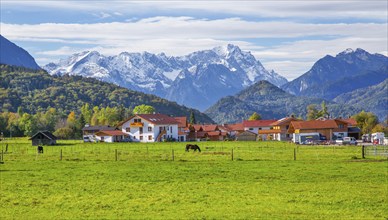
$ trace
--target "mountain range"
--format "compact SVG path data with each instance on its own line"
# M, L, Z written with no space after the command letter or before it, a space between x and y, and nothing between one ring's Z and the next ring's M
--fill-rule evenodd
M202 110L212 104L205 112L216 121L222 123L236 122L247 118L254 112L261 114L264 119L279 118L292 114L304 117L309 104L320 104L325 101L332 116L341 116L346 117L362 110L374 112L381 120L388 116L388 58L380 54L371 54L361 49L347 49L334 57L328 55L318 60L309 71L290 82L272 71L268 71L248 52L241 51L239 47L232 45L192 53L186 56L176 57L169 57L164 54L138 53L122 53L116 56L106 57L95 51L76 54L55 64L51 63L43 67L52 75L50 83L55 84L54 88L44 84L40 78L31 74L9 81L9 74L15 74L14 67L7 67L6 75L2 74L0 82L2 86L0 101L4 110L14 111L20 104L33 111L62 102L60 106L70 110L78 105L75 100L105 106L121 104L132 106L136 104L150 104L158 106L166 113L171 112L175 114L183 111L185 115L193 110L161 98L134 91L135 90L156 94L187 106L191 105ZM36 73L41 71L27 51L10 42L1 36L1 64L32 68ZM88 84L88 91L81 91L77 88L79 79L106 88L102 91ZM32 87L36 94L43 94L34 98L48 100L36 102L30 100ZM212 121L201 113L202 121ZM68 104L63 97L73 100ZM62 101L56 99L58 94ZM15 83L21 84L13 88ZM56 100L51 104L50 99ZM43 79L49 77L47 73ZM111 82L115 85L103 81Z
M63 75L65 74L96 78L103 81L110 82L129 89L157 95L180 104L202 110L204 110L221 98L225 96L234 94L260 80L267 80L275 85L280 86L288 82L286 79L275 72L266 70L260 62L249 52L242 51L238 46L229 44L229 45L217 47L210 50L197 51L184 56L167 56L163 53L159 54L152 54L147 52L139 53L130 53L124 52L114 56L105 56L95 51L87 51L80 53L74 54L66 59L62 59L57 63L50 63L42 67L52 75Z
M310 70L296 79L288 83L284 84L281 88L290 93L299 96L306 96L323 98L328 100L332 100L339 95L358 89L378 84L383 81L388 77L388 57L380 54L371 54L362 49L359 48L355 50L348 49L336 55L335 57L328 55L320 59L314 64Z
M232 123L241 121L248 118L254 112L259 113L263 119L277 119L292 115L299 117L304 117L307 113L307 106L311 104L316 104L319 109L321 103L325 101L330 114L337 117L347 117L361 111L360 109L344 104L338 104L326 101L320 98L306 97L300 97L290 94L266 81L260 81L233 96L228 96L219 100L217 103L205 111L205 113L218 123Z

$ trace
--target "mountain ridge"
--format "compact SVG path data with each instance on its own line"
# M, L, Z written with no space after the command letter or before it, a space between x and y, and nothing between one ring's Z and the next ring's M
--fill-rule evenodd
M225 46L216 47L210 50L196 51L184 56L167 56L163 53L159 54L154 54L146 52L140 53L133 53L123 52L118 55L112 56L105 56L96 52L91 51L74 54L66 59L62 59L57 63L52 63L48 64L43 67L52 75L61 75L66 74L97 78L97 79L113 83L130 89L160 96L187 106L194 107L204 110L215 101L226 95L230 95L250 85L259 80L268 80L280 86L288 81L286 79L275 72L266 70L262 64L249 52L243 51L237 46L229 44ZM213 85L223 91L221 93L216 93L209 96L209 92L205 90ZM191 103L193 94L199 94L202 98L202 102ZM182 86L193 92L184 94L183 97L180 93ZM219 71L214 76L214 65L222 66L225 68L218 68ZM214 80L212 82L205 79L207 75L213 75ZM183 85L179 83L190 80L190 82Z

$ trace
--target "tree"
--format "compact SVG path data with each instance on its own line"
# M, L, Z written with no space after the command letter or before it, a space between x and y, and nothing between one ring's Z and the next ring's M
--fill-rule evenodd
M260 120L261 119L261 115L255 112L249 117L248 121L249 119L250 121L253 120Z
M91 123L91 119L93 114L92 110L90 108L89 104L88 103L84 104L81 108L81 116L82 114L86 123Z
M352 116L357 122L357 124L360 128L363 134L367 134L371 133L372 129L378 124L378 120L377 116L370 112L361 111L361 112L357 114Z
M191 111L190 116L190 124L196 124L196 121L195 116L193 111Z
M60 128L56 130L53 134L59 138L62 139L69 139L73 137L74 133L73 129L72 129L68 127L63 127L65 128Z
M74 127L76 123L76 119L75 112L71 111L73 112L70 112L67 118L67 126L71 128L72 128Z
M316 120L314 119L318 118L318 109L317 111L316 106L315 104L311 104L307 106L307 120Z
M139 105L134 108L133 111L134 114L151 114L155 112L155 108L151 106L143 104L141 105Z
M323 117L328 118L330 114L329 114L325 101L323 101L321 105L321 108L323 109L320 110L318 115L320 116L318 117Z

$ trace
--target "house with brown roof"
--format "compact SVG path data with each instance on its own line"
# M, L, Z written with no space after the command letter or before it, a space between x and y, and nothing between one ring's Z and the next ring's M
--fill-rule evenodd
M179 141L178 131L178 127L179 123L176 119L167 115L161 114L135 114L135 115L124 121L120 125L124 133L128 134L131 141L140 142L158 142L168 140L174 140Z
M237 134L243 132L244 130L243 124L242 123L238 123L236 124L227 124L219 125L218 127L220 130L221 131L226 133L228 138L233 140L235 139Z
M271 128L272 130L272 125L270 125L278 120L244 120L243 123L244 130L252 132L258 135L258 139L261 140L268 140L273 138Z
M347 137L348 135L348 123L345 121L337 119L324 119L322 120L300 121L291 121L288 131L288 133L293 134L293 141L298 140L298 135L305 133L318 133L322 136L325 136L327 140L334 140L338 138Z
M293 121L297 121L299 120L294 117L286 117L276 121L271 124L272 128L269 132L272 132L273 138L273 140L284 141L288 141L292 139L292 134L288 133L288 130L291 122Z
M116 142L122 142L129 136L128 134L118 130L101 130L103 131L98 131L95 135L96 139L101 142L107 142L111 143Z
M183 142L185 142L187 139L187 137L189 134L188 124L187 117L174 117L174 118L178 123L178 141Z
M246 131L238 132L240 133L236 134L236 140L239 141L256 141L257 139L257 134L248 130L244 130Z

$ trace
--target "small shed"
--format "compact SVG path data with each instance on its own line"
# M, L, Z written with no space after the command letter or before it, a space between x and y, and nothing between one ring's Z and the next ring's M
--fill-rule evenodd
M236 135L236 140L241 141L256 141L257 135L258 134L248 131L244 131L239 133Z
M33 146L44 145L55 145L56 143L57 137L52 134L51 132L47 131L39 131L28 140L32 140L32 144Z

